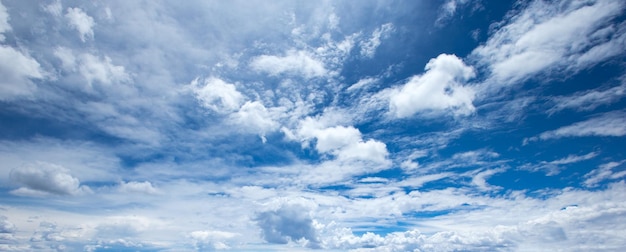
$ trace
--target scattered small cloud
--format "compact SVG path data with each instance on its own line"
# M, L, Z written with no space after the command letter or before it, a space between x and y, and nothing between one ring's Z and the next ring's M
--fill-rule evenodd
M96 25L93 18L85 13L82 9L78 8L68 8L65 16L68 21L69 25L76 30L79 34L81 41L86 42L87 39L93 39L94 37L93 27Z

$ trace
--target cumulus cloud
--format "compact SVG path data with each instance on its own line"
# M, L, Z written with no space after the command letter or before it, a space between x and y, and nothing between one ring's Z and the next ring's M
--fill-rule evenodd
M259 134L264 142L266 141L265 136L266 133L276 130L278 128L279 124L273 119L274 117L262 103L257 101L252 102L247 102L241 106L241 108L235 113L231 114L231 118L236 125L242 126L246 130Z
M389 36L394 30L394 26L390 22L382 25L378 28L373 31L371 37L367 40L361 41L360 45L361 49L360 54L365 57L371 58L375 55L376 49L381 45L381 40Z
M542 140L555 139L566 137L602 136L610 136L617 137L626 135L626 114L622 111L612 111L592 118L585 121L578 122L571 125L565 126L552 131L549 131L541 133L538 138ZM532 138L528 141L536 140L536 138Z
M319 248L320 246L317 231L313 225L313 221L309 215L308 211L305 207L298 205L291 205L287 204L274 211L269 211L258 213L255 219L262 232L262 236L267 242L281 244L285 244L289 242L304 242L308 248Z
M70 48L59 47L54 50L54 55L61 61L61 65L64 71L72 73L77 71L86 80L89 86L91 86L95 83L107 85L124 82L130 80L130 76L126 71L124 66L117 65L113 64L111 59L107 56L101 57L88 53L74 54Z
M37 162L19 168L13 169L10 175L11 180L23 186L11 192L18 195L35 196L42 196L50 194L61 195L75 195L92 192L89 187L80 185L80 181L69 173L69 170L61 166L53 164L41 162Z
M394 91L390 96L389 107L394 116L400 118L409 117L420 112L451 110L458 115L467 115L473 112L475 109L472 103L475 95L473 88L464 83L474 77L475 73L472 67L465 65L463 61L454 55L442 54L436 58L429 61L425 68L426 72L424 74L411 77L407 83Z
M137 181L131 181L127 182L121 182L119 185L118 189L120 192L127 193L138 193L151 194L155 194L158 192L156 188L148 181L139 182Z
M309 117L302 121L297 133L301 140L306 143L312 139L316 139L315 148L319 153L328 153L337 156L338 160L345 160L343 161L354 160L371 161L377 163L386 163L388 152L385 144L379 141L371 139L366 141L363 140L361 132L357 129L351 126L339 126L327 127L314 119Z
M623 42L626 29L620 28L608 33L604 30L611 27L610 21L620 13L626 5L620 1L608 1L604 0L590 1L570 1L562 0L557 2L534 1L526 5L524 9L514 14L501 26L497 27L496 31L485 44L478 47L473 51L470 57L477 59L478 63L488 67L491 72L491 85L498 86L513 84L531 77L536 74L555 69L567 69L575 71L605 59L623 52L626 45Z
M305 51L289 50L285 56L263 55L253 58L250 65L254 70L267 73L274 76L285 73L296 75L299 75L305 78L321 77L327 75L327 71L322 61L315 59L313 55Z
M235 85L224 81L218 78L212 77L202 81L197 79L191 82L190 86L197 99L201 102L204 107L219 113L228 113L237 110L244 101L244 96L237 90Z
M85 13L82 9L78 8L68 8L65 16L68 21L69 25L77 31L78 31L81 40L84 42L88 39L93 39L94 35L93 31L93 27L95 23L93 18Z
M207 248L210 249L228 249L231 247L228 246L226 241L230 240L239 234L224 231L210 230L201 230L199 231L194 231L189 234L189 237L193 240L193 244L195 248L201 251Z

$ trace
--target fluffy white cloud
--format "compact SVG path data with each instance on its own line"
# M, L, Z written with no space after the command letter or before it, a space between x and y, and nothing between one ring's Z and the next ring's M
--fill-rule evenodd
M80 37L83 42L90 38L93 39L94 35L93 31L93 27L95 24L94 19L85 13L82 9L78 8L68 8L65 16L68 21L70 26L78 31Z
M378 28L373 31L371 37L367 40L362 41L360 44L361 48L360 54L365 57L372 58L375 53L377 48L381 45L381 39L388 37L390 33L394 31L394 27L392 23L387 23L382 25Z
M388 152L384 143L372 139L365 141L362 138L361 132L357 129L351 126L340 126L326 127L318 121L309 117L302 121L299 129L297 133L301 140L305 143L312 139L316 139L315 147L318 152L323 153L329 153L335 155L340 160L355 160L370 161L378 163L386 163Z
M219 113L228 113L237 110L244 101L244 96L237 90L235 85L224 81L218 78L211 77L213 78L206 79L201 82L198 78L191 82L190 86L197 99L201 102L204 107L211 109Z
M550 139L556 139L566 137L600 136L612 136L617 137L626 135L626 113L619 111L615 111L600 115L584 121L576 123L556 129L556 130L544 132L539 135L539 139L545 140ZM535 140L534 137L528 140Z
M228 249L230 248L225 241L230 240L239 234L229 232L214 230L202 230L200 231L195 231L191 232L189 236L193 239L195 248L200 251L204 250L207 246L213 249Z
M338 154L338 160L366 160L381 164L388 162L387 158L388 152L385 144L381 142L376 140L371 139L366 141L359 141L355 143L352 143L341 150Z
M353 143L361 141L361 134L359 130L355 128L351 127L335 126L337 127L333 127L322 129L316 129L310 133L303 130L308 130L303 127L302 133L316 137L317 141L315 146L318 151L323 153L336 151L349 145Z
M569 69L573 71L583 68L624 51L626 45L622 42L625 30L620 28L613 33L600 32L611 26L609 22L624 9L626 5L620 1L601 0L587 1L567 1L563 0L555 2L535 1L529 3L522 11L514 14L502 27L496 27L496 31L484 45L478 47L473 51L471 56L477 59L479 64L487 66L491 71L491 79L488 84L495 86L510 85L526 79L538 73L555 69Z
M89 54L81 54L80 57L79 66L78 67L81 74L85 77L89 84L93 83L95 81L105 84L110 84L115 82L119 82L127 80L129 78L123 66L114 65L109 57L100 58L96 56Z
M73 195L87 193L91 191L88 187L80 185L80 181L75 177L69 174L69 170L61 166L48 163L38 162L33 164L27 165L13 170L10 175L12 180L24 186L11 192L20 195L42 196L47 194L66 195Z
M235 124L243 127L243 128L252 132L260 134L264 143L266 141L265 134L272 131L278 129L279 124L272 119L276 116L270 114L272 113L264 106L261 102L255 101L253 102L247 102L241 106L241 108L235 113L231 114L231 118Z
M36 90L36 86L30 79L40 79L44 77L44 73L37 61L29 56L10 47L0 45L0 75L4 76L0 80L0 100L12 100L18 97L29 96L33 94Z
M465 65L462 60L454 55L442 54L436 58L429 61L425 68L426 72L422 75L414 76L403 86L393 92L390 96L389 110L397 117L400 118L408 117L420 112L451 110L456 114L461 115L466 115L472 113L475 109L472 103L475 95L473 88L464 83L474 77L475 73L472 67Z
M253 58L250 65L254 70L267 73L271 75L278 75L283 73L287 73L296 75L300 75L305 78L321 77L327 75L327 70L326 70L323 62L315 58L309 53L305 51L299 51L291 50L286 53L286 56L263 55Z
M151 194L155 194L158 192L149 181L140 182L136 181L132 181L128 182L121 182L119 185L118 190L123 193L138 193Z
M91 87L95 83L98 83L108 85L128 81L130 78L124 67L113 64L111 59L107 56L101 57L88 53L83 53L76 56L69 48L60 47L55 49L54 54L61 62L63 69L67 72L79 72Z

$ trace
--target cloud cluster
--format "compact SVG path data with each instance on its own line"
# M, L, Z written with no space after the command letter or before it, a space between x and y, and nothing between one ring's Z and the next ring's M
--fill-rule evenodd
M77 195L91 192L89 187L81 185L79 180L68 173L70 171L65 168L54 164L38 162L33 164L27 165L13 170L10 175L12 180L23 186L11 192L15 194L30 196L44 196L49 194L58 195Z
M569 249L618 251L626 247L622 236L626 211L624 162L620 149L626 130L623 73L614 73L600 82L571 80L600 63L609 70L624 67L608 60L623 57L626 26L622 21L626 5L615 0L517 2L500 22L491 24L487 40L473 50L442 26L469 5L479 18L494 18L478 7L486 1L448 0L435 8L426 3L391 5L380 2L252 2L111 2L55 1L48 4L4 1L0 6L0 116L0 183L6 199L0 206L0 250L30 251L171 250L177 251L318 249L364 251L527 251ZM431 33L435 42L424 42L414 31L422 29ZM459 27L466 37L478 27ZM565 83L566 88L552 86L553 78ZM583 139L585 144L559 145ZM414 17L438 19L425 23Z

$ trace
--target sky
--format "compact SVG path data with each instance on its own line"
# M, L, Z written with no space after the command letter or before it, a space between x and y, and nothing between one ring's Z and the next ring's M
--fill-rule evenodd
M615 0L540 0L516 1L454 0L404 1L383 0L343 1L121 1L34 1L0 0L0 251L310 251L626 251L626 51L626 1Z

